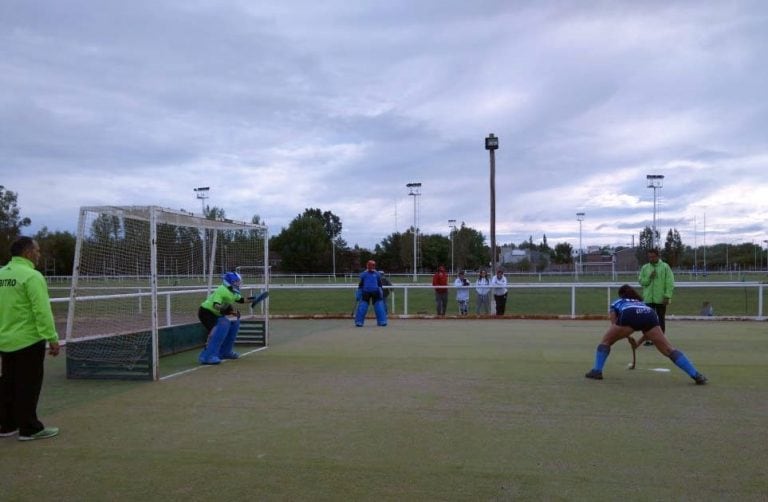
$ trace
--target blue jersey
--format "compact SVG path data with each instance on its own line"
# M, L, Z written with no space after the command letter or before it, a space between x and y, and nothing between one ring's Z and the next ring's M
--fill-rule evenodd
M358 286L362 291L364 293L378 293L382 287L381 279L379 273L376 271L370 271L366 270L360 274L360 281Z
M611 304L610 310L616 314L617 319L616 324L623 326L631 326L634 330L646 332L656 326L659 326L659 320L655 311L640 300L619 298Z

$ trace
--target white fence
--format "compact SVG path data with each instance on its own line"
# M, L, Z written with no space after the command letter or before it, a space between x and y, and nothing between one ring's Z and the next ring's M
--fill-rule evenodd
M508 306L508 314L538 316L535 303L522 313L511 311L525 302L527 296L531 296L540 291L545 294L559 289L557 312L553 314L550 305L541 306L542 311L551 316L577 318L584 314L584 304L587 293L592 296L590 315L604 315L622 282L586 282L582 283L509 283L510 302ZM675 298L695 297L709 299L706 292L716 287L721 295L739 300L739 312L728 312L721 301L715 301L716 315L712 318L721 320L736 319L766 321L765 296L766 283L757 282L677 282ZM387 302L391 313L400 317L433 316L432 286L427 284L394 283ZM196 310L189 307L190 294L200 299L205 296L205 288L166 287L158 290L158 303L161 307L160 327L170 326L196 319ZM325 312L343 313L351 309L357 282L350 281L345 283L307 284L288 284L272 283L269 288L273 293L270 298L279 302L280 292L329 292L325 295L329 305ZM76 301L91 302L109 301L118 298L129 298L137 303L136 311L140 313L151 294L148 288L130 288L130 292L125 290L120 294L101 294L102 288L95 287L91 296L81 297ZM290 316L313 316L322 317L323 313L301 310L298 305L294 311L288 296L283 296L282 304L273 304L275 308L270 308L271 317ZM703 318L693 313L681 314L682 306L675 301L668 312L668 319ZM61 312L67 310L60 305L54 309L58 326L62 321ZM70 298L52 298L52 304L67 304ZM600 290L604 290L604 305L594 299ZM453 301L455 287L449 284L450 296L449 301ZM186 302L182 315L176 302ZM471 302L474 302L474 285L471 290ZM258 315L264 311L257 307L257 312L250 312ZM569 298L569 306L565 306L565 297ZM336 296L334 301L331 293L334 289Z

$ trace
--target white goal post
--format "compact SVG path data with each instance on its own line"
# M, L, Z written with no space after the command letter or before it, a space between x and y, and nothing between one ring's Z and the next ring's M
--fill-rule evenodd
M159 379L159 356L201 346L206 336L197 318L197 309L225 272L239 270L243 278L242 290L245 297L269 289L268 226L229 220L212 220L188 212L153 206L93 206L80 209L66 332L67 375L71 378L100 378ZM264 345L268 334L269 304L267 299L252 312L247 302L240 307L243 320L261 321Z

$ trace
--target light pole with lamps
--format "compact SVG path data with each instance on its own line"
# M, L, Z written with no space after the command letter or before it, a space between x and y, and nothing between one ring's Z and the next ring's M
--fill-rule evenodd
M578 267L576 273L576 277L578 278L580 272L583 272L582 253L583 255L582 248L583 250L582 241L582 223L585 215L584 211L576 213L577 220L579 223L579 250L578 254L579 256L579 260Z
M485 149L489 151L490 159L490 218L491 260L492 274L496 273L496 243L495 222L496 218L495 211L495 152L499 147L499 140L491 133L485 140Z
M205 200L209 198L210 187L197 187L199 188L194 188L194 192L196 192L196 198L201 200L202 212L202 216L205 217ZM206 230L202 229L202 260L203 264L202 268L203 278L205 281L207 264L206 263L207 259L206 257L207 253L206 246Z
M418 182L407 183L406 187L409 188L409 196L414 196L414 211L413 234L413 281L417 282L417 249L418 231L417 208L417 198L421 195L420 190L422 184Z
M657 189L663 188L664 175L658 175L650 174L646 176L648 182L647 187L653 189L654 198L653 203L653 223L652 231L653 233L652 238L653 248L659 248L659 238L657 235Z
M456 219L449 219L448 221L451 232L450 236L451 246L451 274L454 275L454 241L456 229Z

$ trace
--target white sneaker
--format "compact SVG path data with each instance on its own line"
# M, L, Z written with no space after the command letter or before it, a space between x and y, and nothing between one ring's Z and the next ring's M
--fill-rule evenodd
M29 436L24 436L20 435L18 438L19 441L29 441L33 440L44 439L56 436L59 434L59 428L55 427L49 427Z

